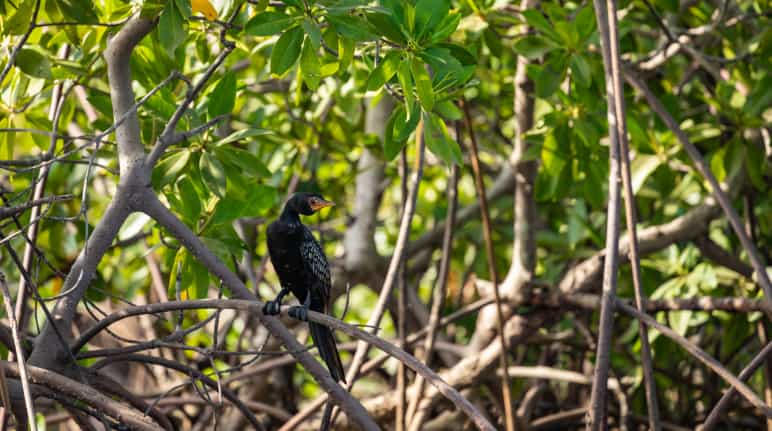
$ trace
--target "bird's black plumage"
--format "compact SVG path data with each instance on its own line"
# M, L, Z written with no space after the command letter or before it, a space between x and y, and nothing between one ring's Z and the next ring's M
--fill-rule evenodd
M300 220L300 215L310 215L320 209L333 204L317 194L307 193L295 193L286 204L280 217L268 226L267 233L267 245L272 264L279 277L282 289L275 300L267 302L264 308L265 314L277 314L283 298L288 292L292 292L304 306L292 309L290 314L303 320L307 320L307 309L323 313L327 312L330 297L331 281L328 262L321 246L310 231ZM312 338L322 358L336 381L345 381L345 376L333 334L328 327L309 321L309 327Z

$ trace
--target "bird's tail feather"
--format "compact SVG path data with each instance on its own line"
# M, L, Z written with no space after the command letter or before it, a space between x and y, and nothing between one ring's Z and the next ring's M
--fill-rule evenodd
M312 338L319 352L322 359L326 364L334 380L344 382L345 384L345 375L340 357L337 348L335 339L331 330L327 327L317 323L309 322L309 327Z

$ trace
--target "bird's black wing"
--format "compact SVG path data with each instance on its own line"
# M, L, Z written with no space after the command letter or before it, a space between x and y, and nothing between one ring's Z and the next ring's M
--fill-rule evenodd
M303 226L303 236L301 244L301 255L306 272L313 277L311 289L315 289L316 293L320 295L324 305L324 311L326 312L330 296L331 286L331 281L329 265L327 259L321 246L308 228ZM302 301L304 298L297 298Z

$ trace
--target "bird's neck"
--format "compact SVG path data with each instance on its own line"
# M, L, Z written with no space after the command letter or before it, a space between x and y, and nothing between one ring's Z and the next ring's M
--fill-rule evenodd
M286 205L280 216L280 219L283 223L291 225L297 225L301 224L299 213L293 209L292 209L287 206Z

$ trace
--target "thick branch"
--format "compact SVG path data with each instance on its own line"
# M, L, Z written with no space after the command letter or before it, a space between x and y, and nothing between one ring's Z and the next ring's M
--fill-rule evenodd
M129 65L132 52L137 43L154 28L156 22L146 19L138 18L127 22L114 38L110 41L104 54L108 67L108 74L114 119L118 119L131 110L135 102ZM124 176L132 166L143 161L145 155L140 136L139 124L136 111L132 111L125 122L117 128L115 132L118 146L120 172Z

